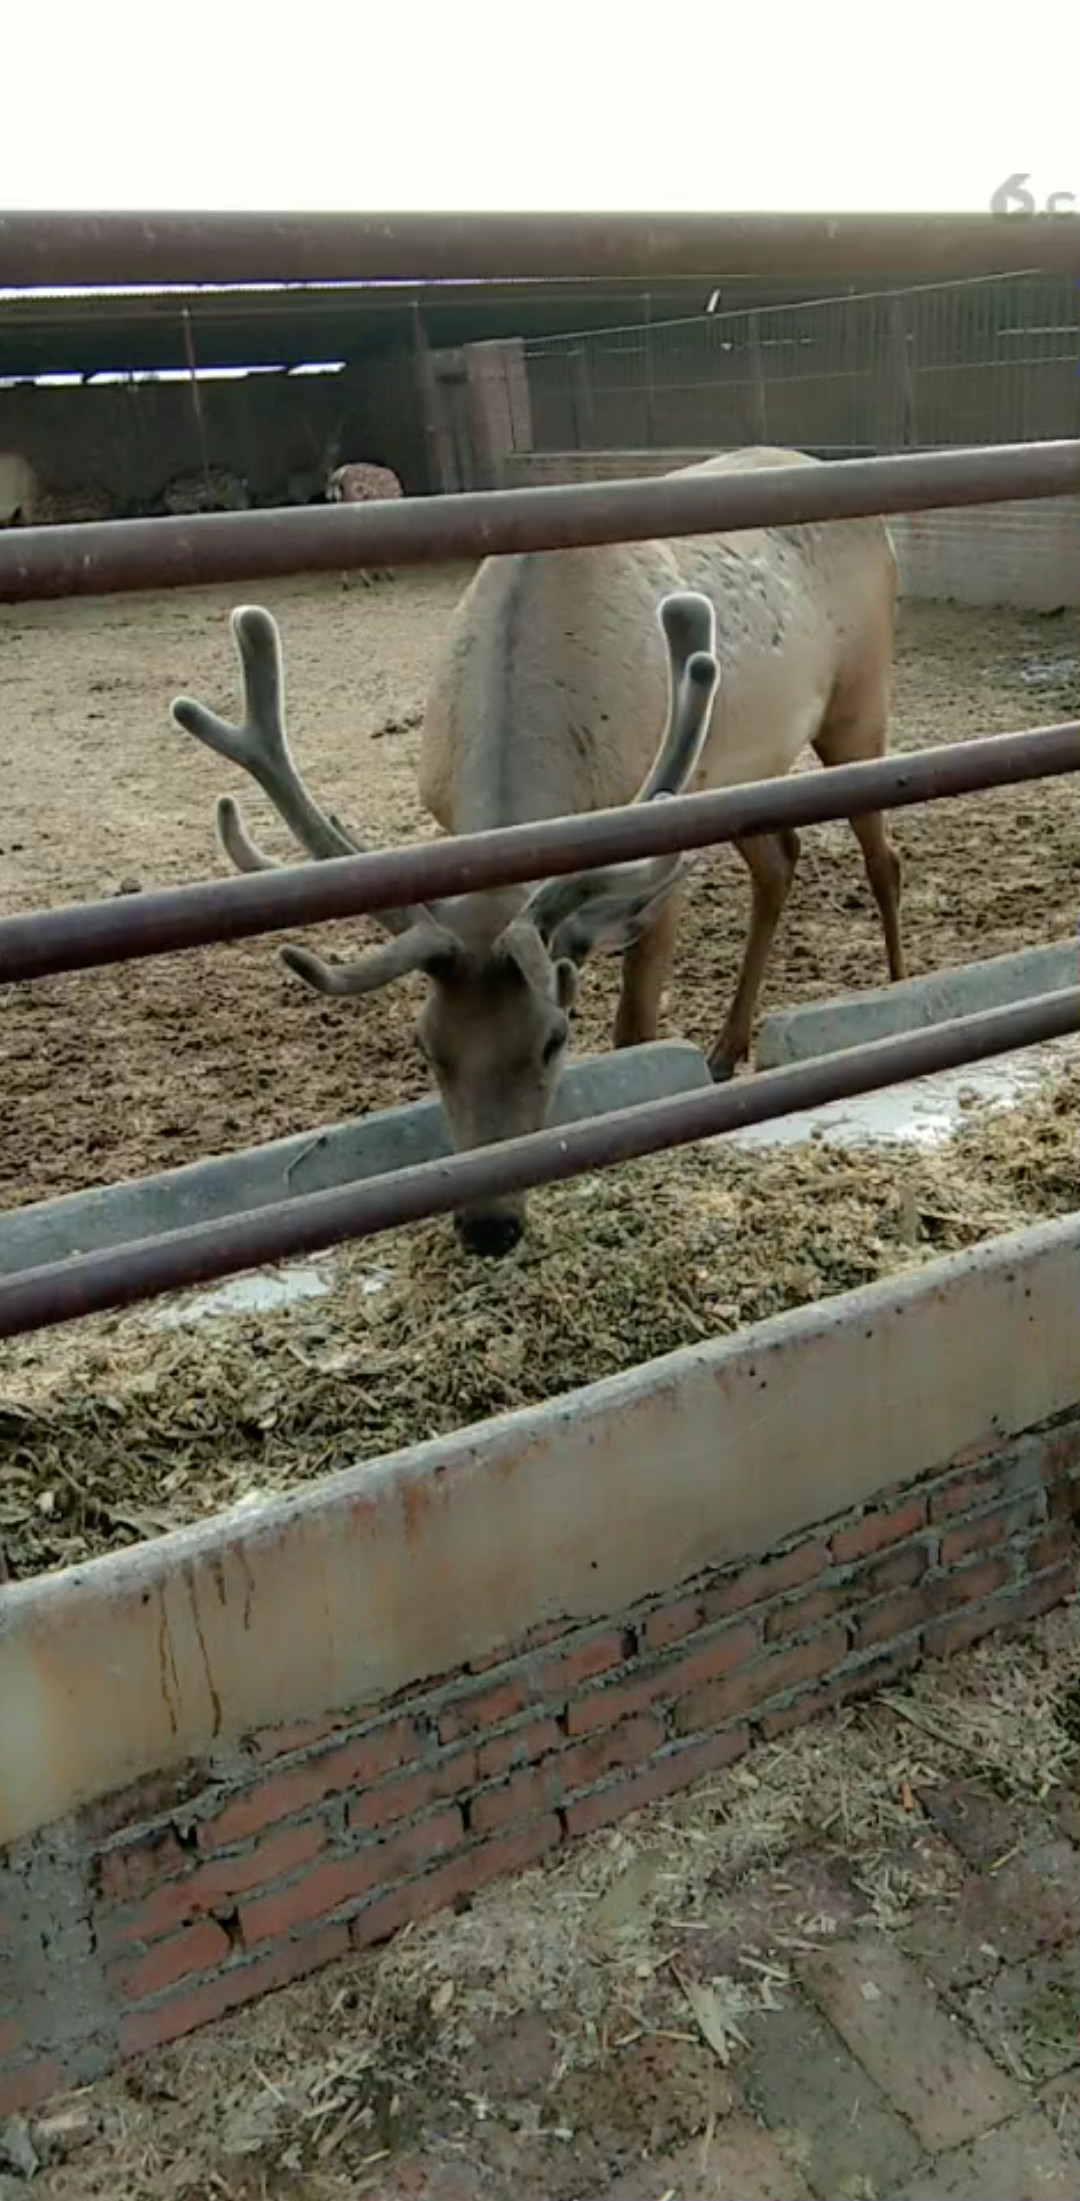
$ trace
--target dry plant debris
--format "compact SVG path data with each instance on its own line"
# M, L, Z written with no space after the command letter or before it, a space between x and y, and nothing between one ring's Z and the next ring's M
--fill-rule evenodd
M684 1794L571 1846L549 1864L482 1892L463 1915L444 1914L403 1933L385 1949L333 1967L72 2098L83 2143L52 2171L54 2201L202 2201L218 2195L328 2201L381 2192L391 2157L415 2144L466 2166L482 2192L478 2164L512 2164L512 2189L558 2197L599 2190L618 2159L618 2119L674 2118L724 2112L725 2061L737 2075L743 2034L786 1997L798 1958L861 1918L902 1937L917 1905L950 1905L959 1884L958 1862L916 1800L944 1780L981 1779L1028 1817L1076 1775L1076 1745L1062 1708L1080 1678L1080 1650L1071 1613L1057 1612L1017 1636L920 1671L908 1684L795 1732Z
M6 1348L0 1361L0 1540L17 1575L63 1566L206 1516L257 1492L276 1491L624 1370L638 1362L858 1285L1080 1203L1079 1068L1074 1064L1016 1110L974 1110L946 1148L838 1148L813 1140L800 1148L688 1151L552 1190L534 1200L533 1229L519 1257L490 1267L461 1254L445 1221L355 1249L334 1263L335 1291L288 1311L162 1332L131 1316L104 1319Z

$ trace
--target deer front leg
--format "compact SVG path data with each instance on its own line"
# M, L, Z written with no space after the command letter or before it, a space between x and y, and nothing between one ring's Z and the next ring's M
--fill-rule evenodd
M715 1082L727 1081L749 1052L753 1016L776 930L794 876L799 850L798 835L786 828L780 833L737 840L735 844L751 872L753 901L750 930L734 999L722 1032L709 1058L709 1067Z
M648 927L623 955L621 989L614 1030L614 1046L618 1048L647 1043L656 1039L662 996L670 971L682 903L682 893L677 890L666 898Z

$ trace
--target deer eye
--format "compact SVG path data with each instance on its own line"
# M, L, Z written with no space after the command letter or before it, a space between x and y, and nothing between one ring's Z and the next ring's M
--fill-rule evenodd
M545 1065L550 1065L564 1047L566 1040L566 1031L557 1029L549 1037L542 1050L542 1060Z

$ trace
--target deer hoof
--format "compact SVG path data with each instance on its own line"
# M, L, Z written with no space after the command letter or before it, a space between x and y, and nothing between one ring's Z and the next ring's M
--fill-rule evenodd
M713 1082L719 1084L730 1082L735 1075L736 1063L718 1049L708 1059L708 1068Z

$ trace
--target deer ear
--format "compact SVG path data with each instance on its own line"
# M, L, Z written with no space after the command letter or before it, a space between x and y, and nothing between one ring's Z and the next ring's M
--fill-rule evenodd
M570 958L562 958L555 965L556 998L560 1009L569 1012L577 996L579 973L577 965Z

